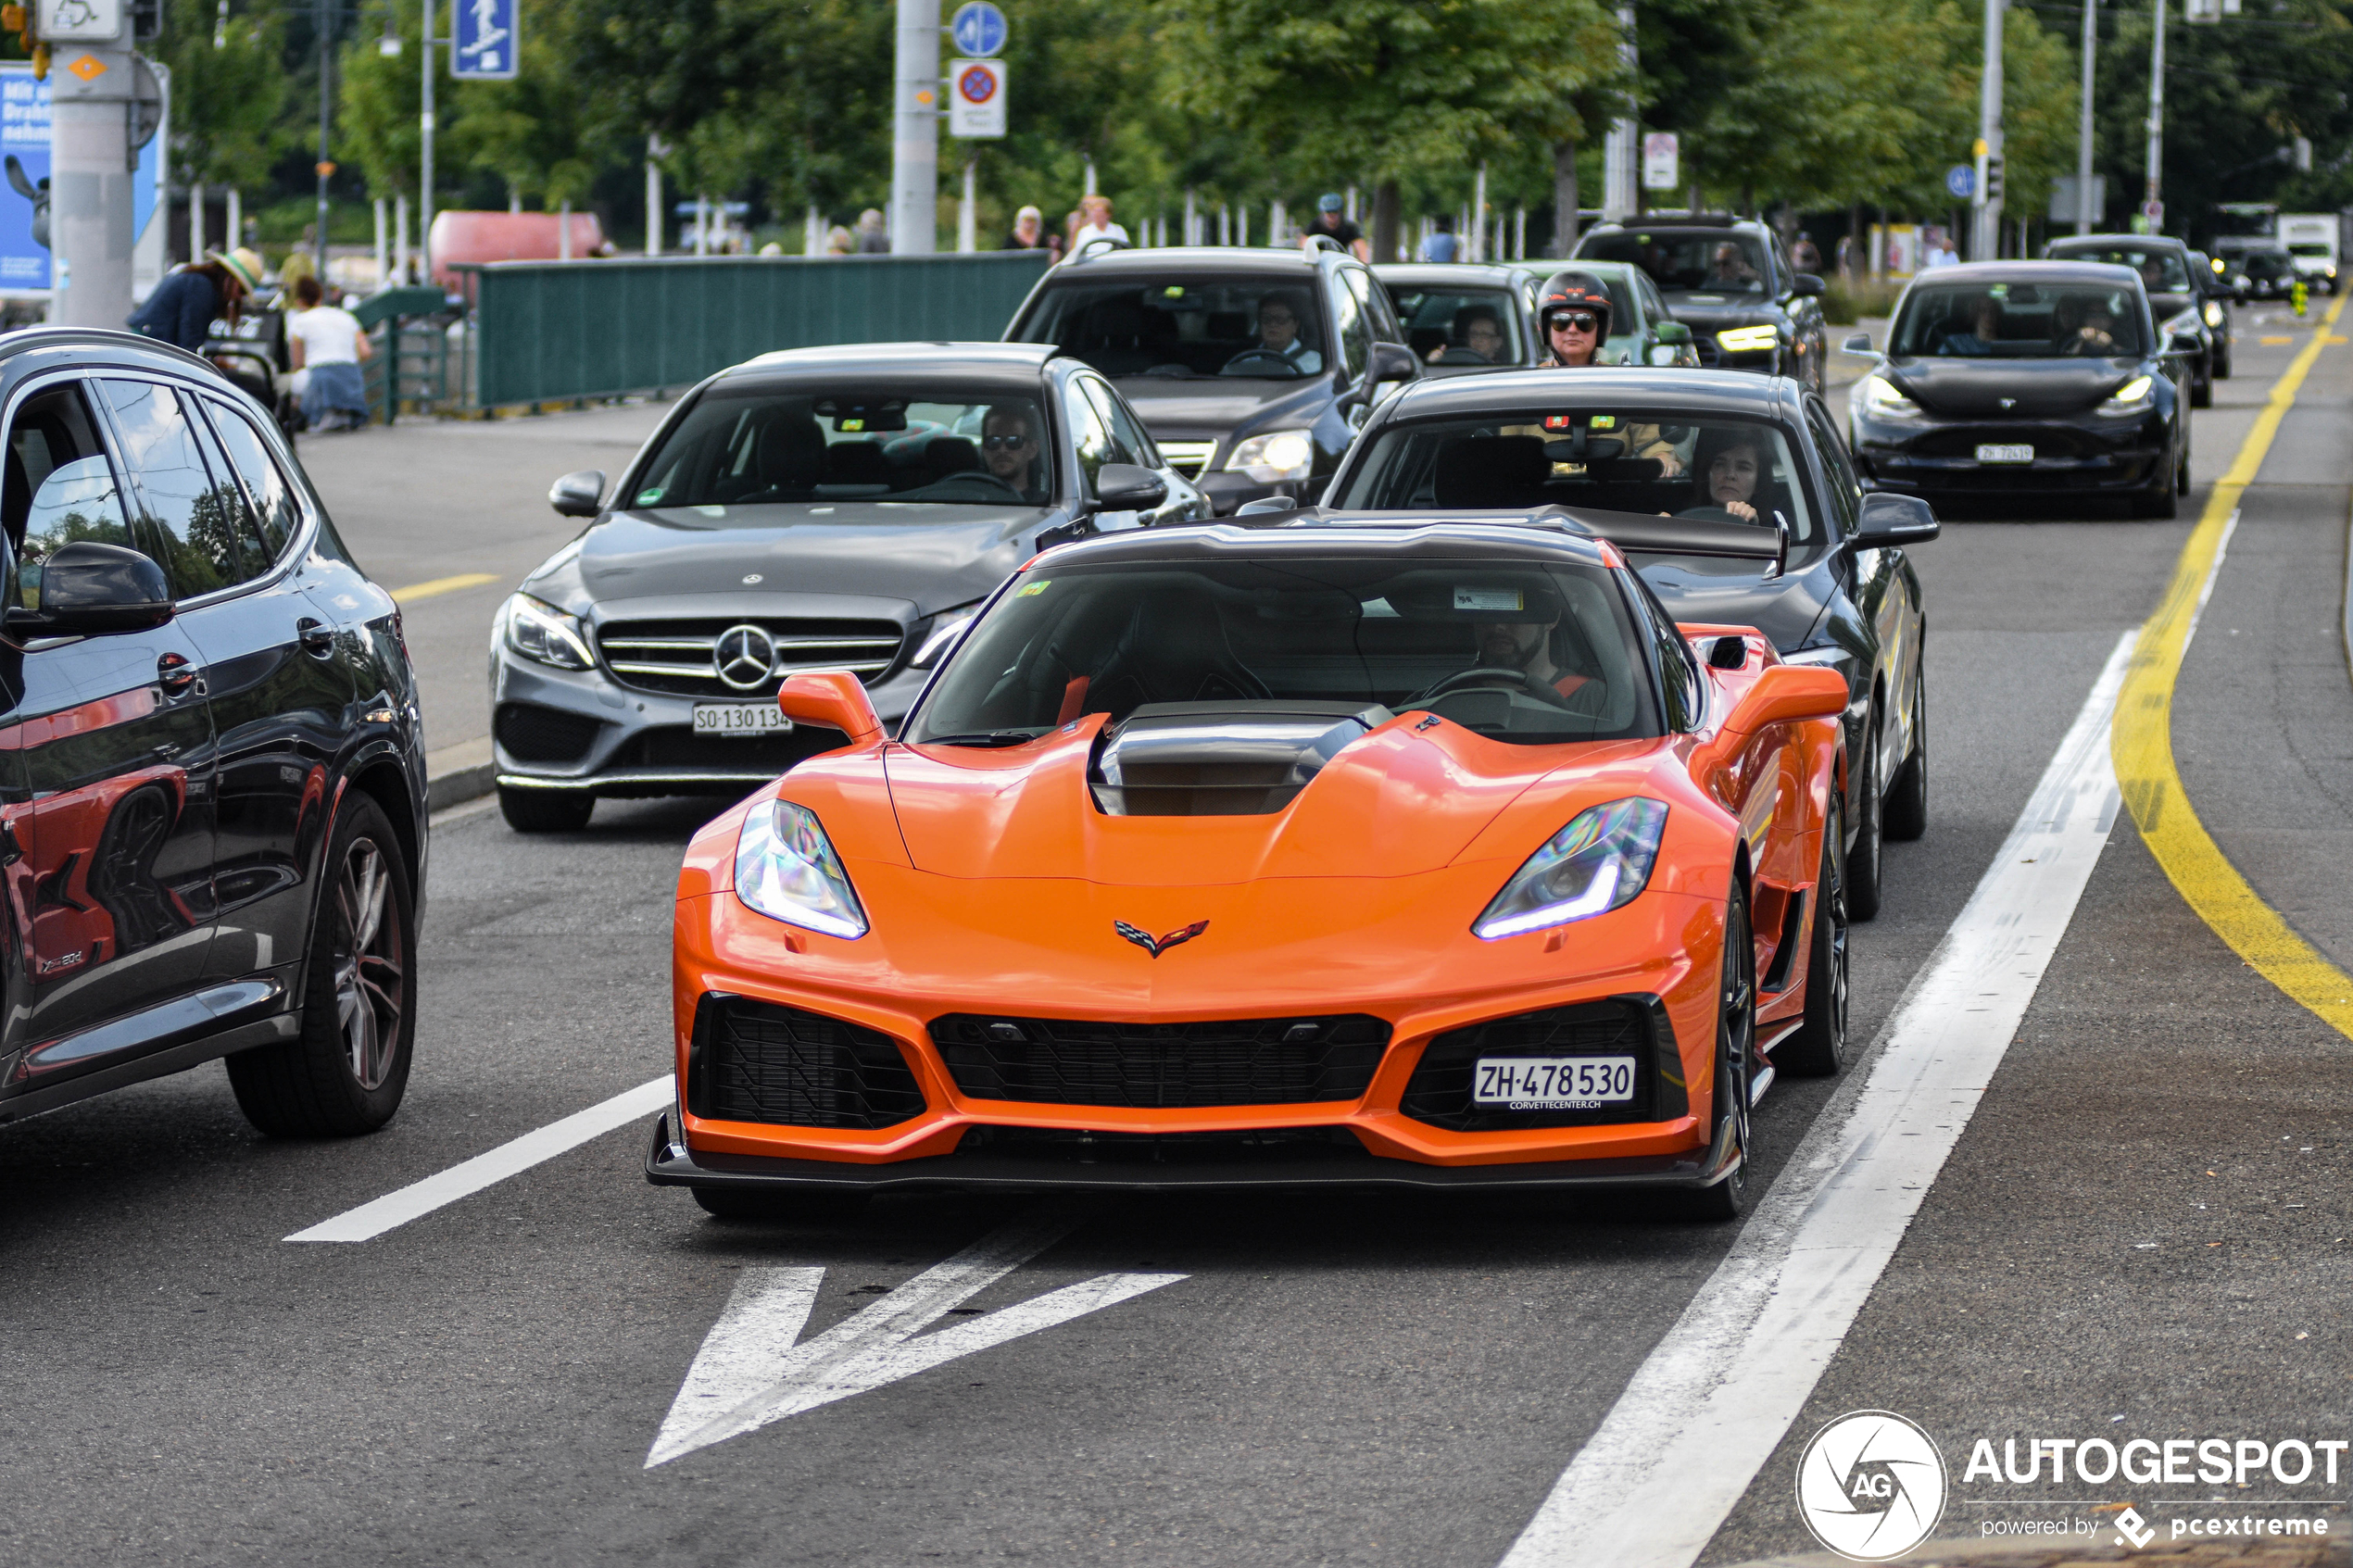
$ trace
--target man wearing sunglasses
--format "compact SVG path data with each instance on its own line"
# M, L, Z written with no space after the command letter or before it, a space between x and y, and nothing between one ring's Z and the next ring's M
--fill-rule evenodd
M1043 502L1043 486L1036 482L1041 455L1029 411L1023 406L993 407L984 420L981 445L984 464L992 475L1022 495L1025 500Z
M1604 284L1588 273L1567 270L1550 278L1540 294L1537 314L1554 368L1592 368L1610 331L1613 303ZM1626 456L1657 459L1664 478L1680 474L1684 467L1679 452L1656 424L1635 424L1625 427Z

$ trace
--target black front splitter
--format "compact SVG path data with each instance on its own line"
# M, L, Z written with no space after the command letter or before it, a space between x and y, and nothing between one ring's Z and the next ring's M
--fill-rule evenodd
M1743 1160L1726 1125L1713 1147L1671 1156L1444 1167L1361 1153L1337 1154L1310 1161L1088 1162L982 1152L962 1153L876 1164L693 1153L672 1136L667 1110L656 1123L644 1168L652 1185L815 1192L1009 1191L1208 1191L1247 1188L1394 1188L1466 1191L1498 1189L1700 1189L1717 1185L1739 1168Z

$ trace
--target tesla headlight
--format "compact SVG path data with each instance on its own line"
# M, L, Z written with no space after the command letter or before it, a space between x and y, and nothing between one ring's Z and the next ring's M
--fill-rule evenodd
M1769 323L1725 330L1715 333L1719 349L1729 353L1768 352L1777 348L1779 344L1779 330Z
M1310 476L1315 449L1308 431L1289 429L1252 437L1239 443L1225 466L1227 471L1241 471L1257 483L1301 481Z
M593 670L596 660L588 646L586 627L580 619L532 596L519 593L512 596L502 610L506 647L522 657L555 668L573 671Z
M2209 328L2220 329L2224 323L2224 314L2221 304L2217 301L2210 300L2205 303L2203 309L2203 316Z
M1921 417L1922 411L1918 404L1884 377L1876 374L1865 377L1860 384L1859 400L1864 412L1870 417L1906 419Z
M757 803L747 816L739 836L735 867L735 895L750 909L786 923L845 939L861 937L870 927L862 908L834 849L814 814L788 801L771 799Z
M2145 412L2153 404L2154 381L2149 375L2140 375L2128 382L2114 394L2098 406L2098 413L2111 417L2125 417Z
M1473 924L1473 934L1484 940L1493 940L1583 920L1623 906L1641 893L1651 872L1668 812L1663 802L1633 797L1583 810L1523 864Z
M928 633L911 663L912 669L928 670L936 666L959 641L980 607L975 603L942 611L934 617Z

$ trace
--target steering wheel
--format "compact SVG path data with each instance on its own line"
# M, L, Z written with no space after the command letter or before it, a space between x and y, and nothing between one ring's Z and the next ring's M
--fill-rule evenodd
M969 483L985 484L1019 502L1026 499L1019 491L1003 479L984 469L964 470L935 480L916 490L904 493L900 498L912 496L922 498L925 492L937 491Z
M1453 691L1480 685L1502 684L1515 685L1528 695L1550 705L1572 711L1569 701L1550 684L1533 678L1524 671L1511 668L1480 666L1458 671L1442 678L1408 701L1405 708L1428 707L1432 700Z
M1219 373L1225 375L1239 375L1264 373L1258 370L1243 368L1262 365L1277 369L1283 376L1295 377L1302 373L1297 364L1283 353L1262 347L1255 347L1240 351L1228 360Z

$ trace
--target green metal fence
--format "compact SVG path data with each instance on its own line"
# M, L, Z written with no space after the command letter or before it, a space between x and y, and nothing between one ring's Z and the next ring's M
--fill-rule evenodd
M491 263L476 269L476 399L491 406L682 388L718 370L767 351L833 344L913 340L994 341L1047 264L1042 251L918 257L650 258Z

